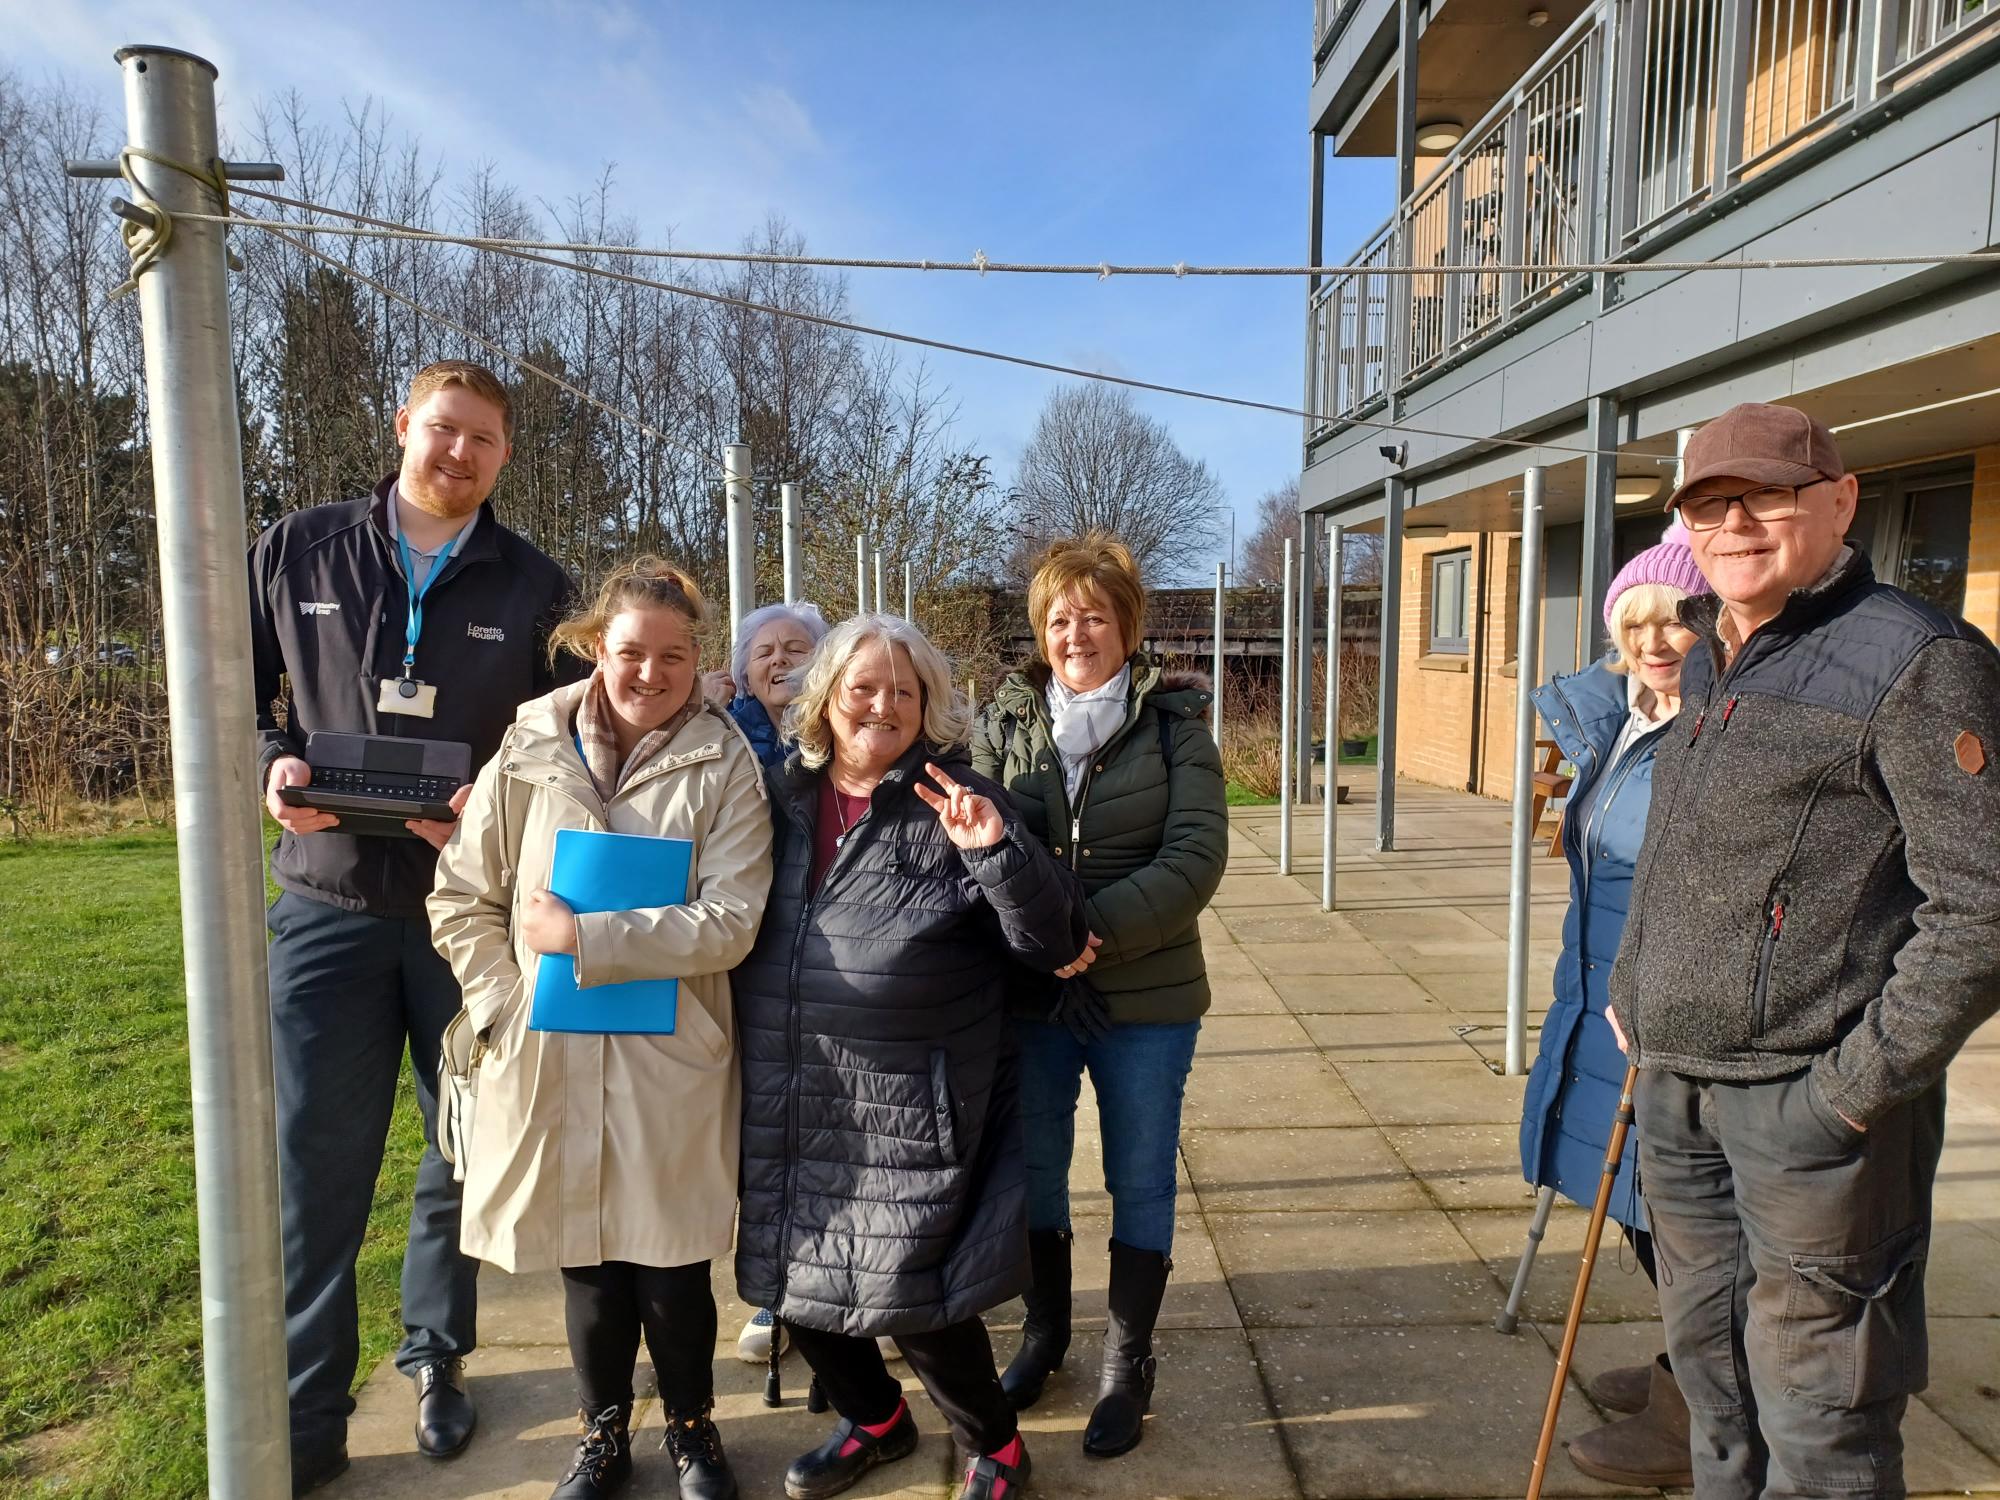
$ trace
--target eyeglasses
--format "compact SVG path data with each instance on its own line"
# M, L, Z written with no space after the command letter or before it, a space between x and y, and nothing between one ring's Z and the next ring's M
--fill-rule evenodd
M1798 511L1799 489L1794 486L1762 486L1743 493L1697 496L1682 500L1676 509L1687 530L1701 532L1718 529L1725 523L1730 506L1740 504L1749 519L1760 522L1784 520L1794 516Z

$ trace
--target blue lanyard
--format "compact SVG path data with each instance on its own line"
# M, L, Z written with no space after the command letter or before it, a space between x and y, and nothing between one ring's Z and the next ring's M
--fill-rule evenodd
M421 586L415 582L413 558L406 539L399 530L397 537L409 601L406 623L406 649L403 659L403 678L410 678L414 667L416 646L420 636L422 624L422 600L457 548L457 538L439 553Z

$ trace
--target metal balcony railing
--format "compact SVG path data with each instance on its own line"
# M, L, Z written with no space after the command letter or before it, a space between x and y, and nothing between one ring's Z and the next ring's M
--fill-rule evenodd
M1314 0L1313 52L1316 63L1322 61L1330 44L1346 16L1357 4L1359 0Z
M1356 269L1319 287L1308 304L1308 441L1525 319L1583 279L1559 267L1603 258L1643 264L1649 245L1705 202L1775 165L1857 110L2000 30L1998 0L1597 0L1463 139L1348 263ZM1316 0L1322 22L1348 0Z

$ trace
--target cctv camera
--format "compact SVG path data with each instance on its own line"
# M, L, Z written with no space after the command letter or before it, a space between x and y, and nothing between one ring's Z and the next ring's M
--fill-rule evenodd
M1407 457L1407 442L1381 445L1378 450L1382 457L1398 468L1405 465Z

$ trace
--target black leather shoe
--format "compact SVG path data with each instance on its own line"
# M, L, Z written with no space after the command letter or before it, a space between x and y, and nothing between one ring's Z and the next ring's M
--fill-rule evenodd
M679 1500L738 1500L738 1486L723 1449L720 1436L710 1416L711 1408L705 1407L689 1415L669 1414L661 1446L670 1453L679 1474Z
M416 1443L420 1452L431 1458L446 1459L459 1455L471 1440L477 1423L476 1410L466 1390L463 1359L438 1359L419 1367L415 1377L417 1393Z
M1018 1464L1008 1465L989 1455L973 1456L966 1465L958 1500L995 1500L996 1495L1005 1500L1024 1495L1032 1469L1031 1458L1023 1440Z
M1002 1387L1015 1411L1026 1411L1040 1400L1048 1377L1061 1368L1071 1340L1072 1236L1069 1230L1036 1230L1029 1233L1032 1283L1024 1297L1026 1309L1021 1347L1000 1377Z
M551 1500L601 1500L618 1492L630 1481L633 1472L629 1428L629 1410L624 1405L614 1405L598 1411L582 1413L585 1424L584 1435L567 1470L552 1493Z
M918 1446L919 1432L905 1402L893 1427L879 1438L844 1418L824 1444L794 1461L785 1475L785 1491L790 1500L825 1500L848 1489L873 1467L909 1456ZM857 1451L842 1457L842 1450L850 1438L859 1444Z
M295 1500L322 1487L346 1471L349 1466L349 1459L344 1445L305 1452L293 1449L291 1468L291 1492Z
M1109 1317L1105 1339L1099 1397L1083 1436L1084 1453L1099 1458L1117 1457L1137 1446L1143 1434L1143 1420L1150 1407L1157 1372L1151 1340L1172 1265L1163 1253L1137 1249L1113 1239L1110 1243Z

